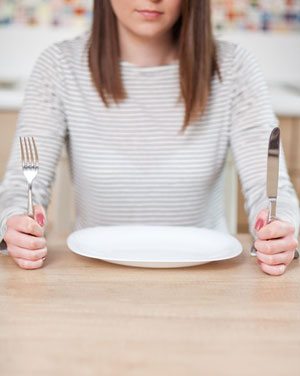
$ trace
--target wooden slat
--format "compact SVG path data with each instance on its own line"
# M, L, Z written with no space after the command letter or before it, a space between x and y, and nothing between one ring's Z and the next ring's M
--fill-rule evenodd
M291 146L292 146L293 138L293 133L294 129L293 128L294 124L293 123L293 119L289 117L284 117L286 118L280 118L280 131L281 139L288 168L292 168L293 156L293 152Z
M7 112L2 111L0 114L0 135L1 133L0 142L0 180L2 179L5 172L7 162L10 152L14 136L15 130L18 114L17 112Z

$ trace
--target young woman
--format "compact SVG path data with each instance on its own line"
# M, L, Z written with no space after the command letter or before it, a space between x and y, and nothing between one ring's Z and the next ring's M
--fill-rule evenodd
M47 248L44 233L47 208L56 165L65 141L70 156L72 176L76 195L76 229L99 225L134 223L206 227L226 231L222 188L224 163L230 145L243 187L249 219L249 231L256 237L257 259L263 272L280 276L293 258L299 226L298 200L289 178L282 153L281 157L278 205L278 219L267 225L267 198L265 193L266 153L270 132L278 123L271 106L268 90L262 73L254 56L239 45L213 39L209 0L97 0L94 4L94 18L91 30L74 39L54 44L43 52L36 63L27 86L23 106L19 116L16 135L6 173L0 188L0 240L4 239L9 253L21 268L34 269L42 266L46 258ZM19 135L35 135L40 159L40 172L34 184L35 221L26 215L26 183L20 167Z

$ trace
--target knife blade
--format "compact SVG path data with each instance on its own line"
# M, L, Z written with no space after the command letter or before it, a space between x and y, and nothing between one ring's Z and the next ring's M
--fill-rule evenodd
M277 218L276 217L276 211L277 197L278 187L279 165L280 143L280 131L279 127L275 127L272 131L270 135L269 141L267 163L267 194L269 201L269 208L268 223Z
M277 197L278 187L279 167L280 145L280 131L279 127L274 127L270 135L269 140L267 160L267 170L266 187L266 191L269 201L269 206L268 223L277 218L276 217L276 211ZM253 243L253 245L250 251L252 256L256 256L256 250ZM299 258L299 252L296 248L294 258Z

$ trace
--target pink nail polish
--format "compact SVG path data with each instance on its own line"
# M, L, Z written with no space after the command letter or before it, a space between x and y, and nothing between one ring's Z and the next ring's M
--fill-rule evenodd
M262 219L260 218L259 218L256 223L255 226L255 230L258 231L262 228L264 223Z
M48 257L43 257L42 259L44 263L45 261L47 258Z
M261 262L258 258L257 260L259 264L262 264L262 260Z
M38 221L39 225L43 227L45 222L45 221L44 217L42 213L38 213L36 219L37 217L37 223Z

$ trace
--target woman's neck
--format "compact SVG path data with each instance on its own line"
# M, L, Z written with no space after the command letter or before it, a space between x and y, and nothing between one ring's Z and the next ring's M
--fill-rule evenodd
M121 30L122 26L119 26L119 38L121 58L122 61L126 61L139 66L153 66L166 65L178 59L177 49L173 42L171 32L163 37L155 38L142 38L131 33L126 30Z

